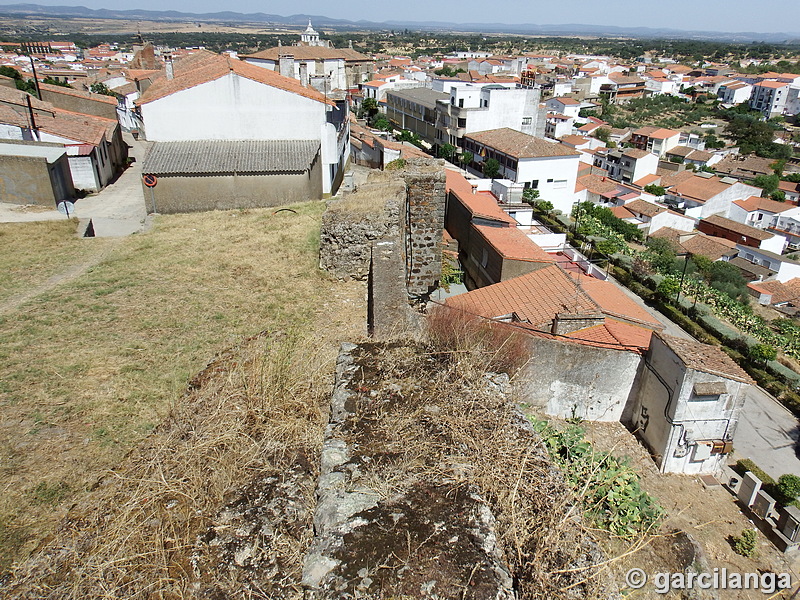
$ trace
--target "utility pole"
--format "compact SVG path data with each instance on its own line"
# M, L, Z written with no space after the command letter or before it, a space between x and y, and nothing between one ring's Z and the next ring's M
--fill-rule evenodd
M36 72L35 67L33 56L30 54L28 54L31 65L35 87L38 99L40 100L42 99L40 87L38 79Z

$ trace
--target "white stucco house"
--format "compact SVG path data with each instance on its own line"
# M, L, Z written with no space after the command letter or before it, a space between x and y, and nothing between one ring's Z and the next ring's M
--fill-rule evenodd
M720 215L727 218L730 213L732 203L736 201L759 195L762 190L756 187L744 184L734 179L726 177L720 178L709 173L700 172L668 188L665 197L666 203L685 209L685 214L696 219L704 219L712 215Z
M292 78L285 77L274 71L206 51L201 51L175 62L174 66L167 62L165 71L157 77L137 102L140 135L153 142L173 142L206 141L210 144L235 141L311 141L319 143L323 195L335 193L349 157L349 126L346 103L332 101L319 92Z
M473 168L480 171L485 161L494 158L500 165L499 178L508 179L525 187L540 190L540 199L551 202L555 209L565 212L570 212L574 199L574 194L581 153L558 142L534 136L507 128L467 134L464 138L464 150L474 154Z

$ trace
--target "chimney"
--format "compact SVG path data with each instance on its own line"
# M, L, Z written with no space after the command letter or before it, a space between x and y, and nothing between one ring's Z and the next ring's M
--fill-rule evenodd
M166 76L168 80L173 80L174 76L173 61L174 60L170 52L164 54L165 68Z
M299 66L299 72L301 85L305 87L309 85L308 67L308 63L301 62Z
M279 73L286 77L294 78L294 58L293 54L289 53L280 53L279 56Z
M554 335L567 335L576 331L595 326L604 324L605 318L602 313L585 313L581 314L565 313L558 313L552 322L551 333Z

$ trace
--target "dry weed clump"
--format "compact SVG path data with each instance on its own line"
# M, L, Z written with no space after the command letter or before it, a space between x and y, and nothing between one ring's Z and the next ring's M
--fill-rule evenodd
M608 587L593 567L603 559L575 506L577 501L530 424L512 405L505 376L487 373L485 363L494 364L498 355L483 345L487 340L510 339L505 333L486 333L479 326L452 313L432 322L436 332L453 335L463 344L450 351L438 337L438 344L391 343L360 346L356 353L357 374L354 379L358 419L352 426L357 452L371 456L363 480L385 500L411 493L421 485L438 484L449 485L458 490L477 488L496 518L498 536L519 599L608 598ZM478 327L477 337L471 327Z
M529 353L528 342L528 334L513 326L474 315L470 313L443 305L435 305L428 313L426 321L426 339L437 347L445 351L461 354L460 360L464 363L467 356L480 368L488 371L508 373L512 377L527 363Z
M108 473L82 503L74 507L56 534L33 557L16 569L0 593L17 598L185 598L205 588L242 594L249 587L246 567L255 561L231 555L207 533L228 529L236 519L219 513L222 506L245 502L250 491L232 494L254 481L269 482L283 481L289 471L305 470L309 489L297 489L294 524L260 539L263 563L281 571L282 597L289 597L302 569L302 559L309 536L316 460L324 426L322 407L329 382L325 381L330 365L320 360L310 341L287 334L272 334L264 332L219 355L191 383L183 399L175 404L168 418L157 427L144 446L130 453L120 468ZM203 536L211 544L198 543L198 536Z

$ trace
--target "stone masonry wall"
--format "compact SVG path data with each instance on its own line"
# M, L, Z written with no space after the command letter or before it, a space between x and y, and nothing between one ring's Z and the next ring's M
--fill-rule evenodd
M442 264L442 245L445 207L446 201L443 161L430 159L413 159L408 161L406 170L403 175L407 185L407 203L404 224L404 232L406 248L406 265L408 294L414 297L425 297L438 287Z
M370 273L371 245L374 241L389 237L399 238L401 213L406 193L404 181L395 175L374 171L366 183L359 186L357 191L329 201L322 219L320 243L320 267L341 279L367 280Z

